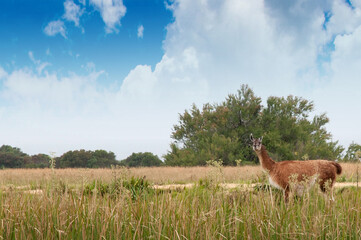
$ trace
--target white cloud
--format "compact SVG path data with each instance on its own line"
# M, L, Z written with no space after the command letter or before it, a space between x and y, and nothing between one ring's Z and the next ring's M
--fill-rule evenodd
M143 38L144 28L143 24L142 26L141 24L138 28L137 33L138 38Z
M42 62L39 60L35 59L35 58L32 51L29 51L28 54L30 59L36 66L36 67L38 74L41 74L43 72L44 68L45 68L51 64L47 62Z
M96 80L103 72L93 72L85 76L80 76L75 74L71 74L67 77L60 78L52 74L46 74L42 76L26 68L18 70L14 71L7 76L3 83L3 88L0 93L0 98L4 104L0 106L1 131L0 142L23 147L23 150L31 153L56 151L59 154L75 147L83 148L81 147L93 148L92 144L103 134L107 135L112 129L103 129L108 123L104 117L107 112L108 98L106 93L102 94L97 88Z
M319 2L308 0L293 2L252 0L206 1L178 0L169 6L174 16L174 21L167 28L167 35L163 45L165 53L161 60L155 67L140 65L131 70L119 88L113 86L100 90L97 83L104 72L95 72L95 65L91 63L84 67L90 71L85 77L74 74L61 78L54 74L34 72L26 68L2 74L3 88L0 92L0 100L9 104L0 106L0 143L7 136L6 142L15 146L27 146L22 150L35 153L43 151L34 149L34 145L58 153L76 148L96 149L101 148L114 151L120 160L133 152L150 151L160 155L166 153L169 145L172 126L177 123L178 114L189 108L193 102L197 104L220 102L230 93L234 93L245 82L264 99L271 95L282 96L290 94L298 95L314 101L319 114L326 111L332 122L327 127L342 144L347 145L353 140L361 144L359 124L361 113L357 108L359 101L361 53L361 24L359 20L360 6L355 3L353 10L340 0ZM324 48L334 37L334 50L328 53L330 59L324 61L325 73L320 73L318 58ZM91 0L101 13L106 6L114 6L114 1ZM113 32L122 17L115 21L104 22ZM324 11L331 11L331 17L324 30Z
M298 88L297 75L300 70L309 71L316 60L317 45L306 44L302 45L290 40L290 38L286 33L281 36L275 31L272 18L268 16L262 1L227 1L223 2L205 1L188 1L176 1L172 6L175 22L167 27L168 32L164 44L165 54L162 60L156 67L153 73L157 80L156 90L162 89L167 94L173 87L175 90L173 96L180 99L191 96L197 98L191 101L199 103L205 100L218 101L224 98L228 93L233 92L243 83L251 83L251 86L264 90L263 94L296 93ZM282 88L272 86L282 84ZM273 91L266 93L266 89Z
M29 57L32 62L36 63L38 61L36 60L35 59L32 51L29 51L28 54Z
M66 33L66 29L63 21L59 20L55 20L57 21L52 21L48 23L46 27L44 29L44 33L49 36L54 36L58 34L59 34L65 38L65 39L67 38Z
M98 87L98 79L104 74L103 70L98 72L93 69L89 74L81 76L74 73L64 77L46 73L41 75L28 68L23 68L4 75L3 87L0 91L0 101L7 104L0 105L0 142L20 147L24 151L30 154L42 152L47 153L54 151L59 155L69 150L85 148L90 150L101 149L115 152L119 160L136 151L149 151L161 153L160 145L168 145L168 137L162 138L169 129L162 129L163 122L153 122L154 115L159 111L158 106L147 104L148 100L139 101L121 93L115 88L102 89ZM162 112L158 112L159 117L163 116ZM131 104L133 100L140 104Z
M305 97L315 102L318 113L328 112L332 122L327 126L336 139L346 146L353 140L361 143L361 132L354 129L347 134L344 126L356 125L360 120L361 113L350 109L354 107L350 102L359 101L356 90L361 88L358 80L361 55L358 50L358 41L361 37L356 34L360 24L359 17L361 8L352 9L340 0L319 2L309 0L293 2L256 0L252 1L240 0L220 1L203 1L179 0L168 7L173 11L175 21L167 27L167 35L163 45L166 53L152 72L148 66L139 66L132 70L124 82L121 90L133 96L154 96L147 101L155 101L160 109L172 109L168 114L163 111L167 119L174 119L173 114L189 108L191 103L217 102L223 100L227 94L235 92L241 84L246 83L259 95L264 99L271 95L283 96L291 94ZM325 54L325 47L336 35L335 48L330 61L323 59L324 70L320 69L319 55ZM331 19L325 23L325 15L326 11L331 11ZM163 126L171 127L163 120L153 116L153 122L164 121ZM353 53L339 60L335 57L348 52ZM349 76L348 84L334 84L343 82L345 76ZM350 119L337 115L341 112ZM348 39L345 32L354 36ZM348 104L349 108L341 107ZM324 23L327 27L325 31Z
M66 0L64 3L64 8L65 12L62 17L64 19L67 21L74 22L75 26L79 27L79 24L80 18L84 12L84 8L82 9L79 5L75 4L73 0ZM52 21L48 23L46 27L44 29L44 33L49 36L54 36L58 34L61 34L66 40L67 38L66 29L64 21L60 20L55 20L57 21ZM86 31L82 28L82 33L83 33Z
M107 33L117 32L118 31L117 26L122 24L120 24L120 22L121 18L125 16L126 11L126 7L123 5L123 1L121 0L90 0L90 2L100 13L103 20L106 25L105 29Z
M6 78L7 77L7 73L0 65L0 81L2 78Z
M353 32L361 23L361 11L360 6L357 8L353 9L347 4L345 4L345 1L341 0L334 0L332 6L332 15L329 22L327 26L328 31L331 36L337 34L348 34ZM359 1L355 1L356 4Z
M65 12L63 16L63 18L67 20L67 21L71 21L74 22L75 26L79 26L79 20L82 14L83 14L83 10L81 10L80 6L74 3L73 0L67 0L64 2L64 6Z
M97 11L99 11L102 18L105 24L105 29L107 33L118 32L118 28L117 27L121 25L120 19L125 16L126 12L126 8L123 4L123 0L90 0L90 4L94 6ZM72 0L66 0L64 3L64 13L62 18L70 22L74 22L75 26L80 27L83 34L85 31L79 24L81 16L82 16L85 10L86 0L81 0L78 2L84 6L82 7L77 4ZM43 32L49 36L54 36L60 34L65 38L67 38L65 25L64 21L60 20L56 20L48 23Z
M339 140L346 146L353 141L355 141L361 145L361 130L357 127L361 120L361 114L359 106L361 94L360 93L361 85L359 76L361 76L361 51L359 47L361 44L361 27L360 25L351 33L337 36L335 40L335 50L331 55L330 68L331 72L328 79L316 92L317 102L321 110L327 111L331 121L330 124L330 130L338 141Z

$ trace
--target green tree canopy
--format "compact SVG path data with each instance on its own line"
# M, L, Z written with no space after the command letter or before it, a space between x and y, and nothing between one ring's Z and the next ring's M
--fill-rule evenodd
M2 145L0 148L0 166L3 168L44 168L49 166L49 161L50 157L48 155L44 154L38 154L30 156L26 153L22 152L20 148L14 147L7 145Z
M112 152L108 152L104 150L88 151L81 149L82 150L69 151L65 153L61 156L56 159L56 167L61 168L90 168L109 167L120 163L115 159L115 154Z
M23 157L28 156L27 154L22 152L20 148L14 147L7 145L2 145L0 148L0 153L2 153L11 154L11 155Z
M361 160L361 145L360 145L356 143L352 142L349 146L343 159L343 161L350 161L354 162L359 161Z
M173 140L168 153L164 156L166 165L184 165L188 166L199 165L205 165L207 160L222 160L224 165L235 165L238 158L244 161L259 162L249 145L249 136L251 132L256 136L264 135L264 142L272 157L276 160L309 159L333 159L340 158L343 148L331 140L331 134L327 132L324 126L329 121L325 114L317 115L310 119L310 114L314 109L313 103L300 97L288 96L287 98L281 97L268 97L266 106L261 105L261 101L247 85L243 85L237 93L228 95L226 99L219 104L205 104L201 110L194 104L191 109L179 115L179 122L174 127L171 136Z
M33 155L30 157L25 158L25 162L24 167L27 168L45 168L49 167L50 157L49 155L43 154L35 154L37 155Z
M29 156L28 155L22 152L21 149L7 145L2 145L0 148L0 166L3 168L18 168L23 167L25 162L25 158Z
M143 152L145 153L139 152L141 153L134 153L126 158L119 163L122 165L130 167L139 167L141 166L146 167L159 166L163 165L163 163L159 158L158 156L153 154L154 153L147 152Z

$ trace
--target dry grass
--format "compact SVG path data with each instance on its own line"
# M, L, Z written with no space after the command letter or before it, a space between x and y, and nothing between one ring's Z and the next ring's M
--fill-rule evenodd
M134 168L130 170L131 174L140 177L145 176L150 181L158 184L173 183L183 183L196 182L206 177L210 170L210 167L161 167L157 168ZM248 166L244 167L223 167L222 169L224 177L224 182L236 182L255 181L261 177L263 173L259 166Z
M207 177L207 174L211 171L210 167L145 167L141 168L119 169L56 169L53 174L52 169L6 169L0 171L0 186L11 184L16 186L29 185L33 185L37 186L45 183L54 178L60 180L69 185L84 183L95 180L100 180L104 182L109 182L114 178L114 174L141 177L145 176L147 180L155 184L162 184L187 183L196 182ZM224 182L231 183L250 183L259 181L265 176L260 166L244 166L240 167L222 167ZM341 163L343 169L343 173L339 179L345 182L356 182L356 174L357 164L353 163ZM358 173L361 174L361 168Z
M358 169L358 174L361 175L361 164L359 163L341 163L342 168L342 172L341 176L346 180L344 181L352 182L356 182L357 180L357 171ZM361 177L360 175L358 181L361 181Z
M49 181L54 177L62 181L67 184L77 184L96 180L100 180L105 182L109 182L114 178L114 174L121 175L125 174L129 176L141 177L145 176L147 180L155 184L162 184L185 183L196 182L206 177L210 170L210 167L145 167L143 168L117 169L56 169L53 174L52 169L6 169L0 171L0 184L3 185L12 184L16 186L27 185L38 185ZM258 180L263 174L261 168L258 166L248 166L246 167L226 167L222 168L225 182L253 182Z
M0 239L361 239L361 206L359 202L361 195L360 188L351 187L335 189L335 202L329 201L316 187L302 198L292 198L289 205L284 204L282 192L271 188L256 188L251 191L242 191L234 189L215 188L203 180L220 170L223 177L220 187L224 181L233 186L261 180L264 175L258 165L250 167L227 167L223 168L207 167L182 168L176 167L121 169L58 169L53 172L51 169L17 169L0 171ZM144 176L154 184L199 182L181 191L175 186L173 190L159 188L155 190L145 185L138 186L138 179L128 188L123 185L114 185L119 177L126 177L130 182L130 176ZM355 174L356 165L343 163L345 178L352 178ZM88 189L94 182L99 185L97 189ZM210 181L219 179L216 173ZM117 191L108 190L113 186Z

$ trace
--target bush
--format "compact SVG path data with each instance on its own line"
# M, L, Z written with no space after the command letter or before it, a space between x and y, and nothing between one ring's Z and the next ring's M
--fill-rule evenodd
M158 156L153 154L154 153L147 152L143 152L145 153L139 152L141 153L134 153L125 159L120 162L121 165L129 167L144 167L161 166L164 164L163 163L159 158Z
M136 200L139 196L143 196L145 194L153 192L153 190L149 181L145 180L145 177L141 178L133 177L133 176L129 179L122 179L118 178L113 180L110 184L95 180L88 184L84 186L83 194L87 195L91 195L95 194L103 196L108 194L112 196L116 196L123 192L129 192L132 200Z

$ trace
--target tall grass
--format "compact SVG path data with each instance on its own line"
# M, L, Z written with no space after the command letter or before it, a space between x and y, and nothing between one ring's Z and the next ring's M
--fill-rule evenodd
M61 179L65 183L71 185L78 185L83 182L87 182L97 180L108 182L112 181L114 170L110 169L55 169L54 173L51 169L6 169L4 170L0 170L0 186L11 184L16 186L21 185L30 185L34 187L45 184L55 175L57 179ZM144 167L142 168L131 168L127 170L129 176L140 177L146 177L146 179L155 184L182 183L187 183L196 182L207 177L211 168L207 167ZM263 173L260 166L244 166L240 167L222 167L225 182L243 183L256 182L262 179ZM341 163L343 170L342 176L338 179L346 182L356 181L356 171L357 165L354 163ZM115 171L123 171L125 170L118 169Z
M220 188L209 187L202 185L180 191L149 190L149 183L145 182L140 183L135 177L122 179L122 184L117 185L119 192L110 191L111 186L101 194L96 191L85 191L90 183L83 184L76 188L72 188L59 180L56 184L44 184L40 194L31 194L15 188L0 191L0 236L4 239L281 239L354 239L361 238L361 190L354 188L337 189L335 193L336 202L329 201L329 196L325 196L315 188L301 198L292 198L286 206L281 192L268 188L259 188L253 191L227 191ZM96 185L105 186L114 182L107 183L97 180ZM136 188L135 192L131 191L132 187ZM122 178L113 178L117 181Z

